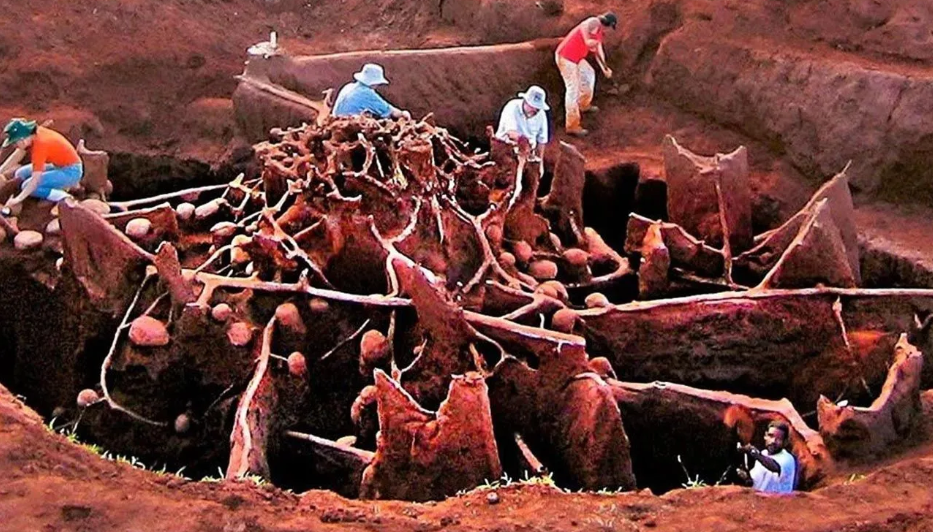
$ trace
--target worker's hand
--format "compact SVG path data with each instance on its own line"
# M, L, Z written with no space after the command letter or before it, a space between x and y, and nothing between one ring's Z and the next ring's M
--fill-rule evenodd
M401 116L406 119L409 120L413 119L412 118L412 116L410 112L406 110L404 110L401 112Z
M613 75L613 72L611 68L607 67L603 69L603 73L604 75L607 79L611 79Z
M742 468L736 468L736 471L737 475L742 482L746 482L747 483L750 479L749 473L744 469Z

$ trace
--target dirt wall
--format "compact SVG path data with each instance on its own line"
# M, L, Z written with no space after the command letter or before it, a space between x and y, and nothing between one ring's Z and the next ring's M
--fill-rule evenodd
M933 149L933 124L924 118L933 106L933 71L885 64L845 54L838 56L814 55L791 49L778 50L764 42L712 40L702 26L691 26L669 36L660 47L647 76L650 87L660 95L689 110L740 129L784 152L796 166L816 177L833 175L852 160L852 184L859 189L887 196L933 201L933 168L926 164Z
M530 85L539 84L547 90L552 113L562 97L562 88L557 70L553 63L553 54L558 41L554 39L544 39L530 42L510 45L453 48L430 50L357 52L322 56L254 58L247 64L246 75L260 77L267 76L269 80L313 99L320 99L322 92L329 88L340 90L365 63L374 62L383 65L390 85L378 88L385 98L397 107L410 110L417 118L433 111L439 124L463 135L482 136L486 125L496 125L501 107ZM301 114L283 107L275 116L267 116L260 122L242 119L246 115L262 112L253 103L262 96L255 94L245 97L242 85L234 96L234 106L244 134L252 141L264 138L269 124L292 124L302 119Z

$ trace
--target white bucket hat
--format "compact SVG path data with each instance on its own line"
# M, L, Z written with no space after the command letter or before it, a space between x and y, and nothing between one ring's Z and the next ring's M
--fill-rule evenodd
M369 86L384 84L388 84L390 82L385 78L383 67L377 64L368 63L363 66L360 72L354 74L354 78L359 82Z
M546 102L546 94L543 88L533 85L527 89L527 91L519 93L518 96L524 99L525 102L536 109L546 111L550 109Z

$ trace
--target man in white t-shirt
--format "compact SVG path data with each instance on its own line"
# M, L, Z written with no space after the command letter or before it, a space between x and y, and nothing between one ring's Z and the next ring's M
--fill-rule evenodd
M522 139L527 140L534 153L539 159L543 159L544 146L549 140L548 122L546 112L550 108L547 104L545 91L540 86L530 86L526 92L519 93L519 97L508 102L501 112L499 124L495 137L500 140L518 143Z
M796 479L796 461L793 455L785 449L789 434L789 429L786 423L774 420L769 426L764 437L766 450L760 451L749 444L740 448L754 461L754 465L749 472L739 468L739 475L744 480L750 480L755 490L770 493L790 493L794 490Z

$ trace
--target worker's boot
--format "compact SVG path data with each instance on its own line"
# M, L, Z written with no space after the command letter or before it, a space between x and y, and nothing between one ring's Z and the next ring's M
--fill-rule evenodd
M580 138L584 137L589 134L588 130L584 129L580 128L582 129L568 130L566 134L576 137Z

